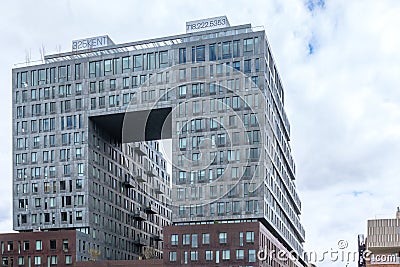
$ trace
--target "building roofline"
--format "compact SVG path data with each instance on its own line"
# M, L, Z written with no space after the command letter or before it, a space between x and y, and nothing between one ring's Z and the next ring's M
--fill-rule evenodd
M232 30L237 30L249 28L252 28L251 24L245 24L223 28L216 29L197 32L174 35L170 36L153 38L149 39L131 42L119 44L111 45L109 46L83 50L66 52L56 54L48 55L44 57L45 60L59 57L72 55L83 54L88 52L92 52L104 50L113 49L123 48L131 46L143 45L170 40L180 39L185 38L197 36L201 36L205 34L210 34L215 33Z

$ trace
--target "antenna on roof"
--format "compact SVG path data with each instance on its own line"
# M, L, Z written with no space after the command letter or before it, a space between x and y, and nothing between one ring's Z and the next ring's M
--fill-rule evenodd
M56 51L59 53L61 53L61 45L57 45L56 47Z
M27 64L30 63L31 59L31 51L25 50L25 60Z
M40 50L41 60L44 61L45 52L45 48L43 44L42 44L39 50Z

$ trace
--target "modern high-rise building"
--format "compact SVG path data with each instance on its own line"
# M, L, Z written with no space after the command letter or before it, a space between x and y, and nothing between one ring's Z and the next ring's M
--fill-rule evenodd
M162 227L171 223L182 228L198 224L229 227L230 223L258 223L256 232L273 238L273 242L287 251L300 255L300 263L304 264L303 245L305 233L300 221L301 204L295 185L295 166L290 147L290 126L284 108L284 91L264 29L250 24L231 26L225 16L186 23L186 34L115 45L108 36L103 36L73 41L71 52L45 56L43 62L13 69L14 203L14 230L21 230L74 228L90 235L93 247L100 251L105 259L121 259L135 257L144 253L143 247L152 247L158 256L162 248L162 241L171 242L171 236L162 236ZM171 179L167 172L167 164L158 148L158 139L172 139ZM258 249L264 245L264 241L256 245Z

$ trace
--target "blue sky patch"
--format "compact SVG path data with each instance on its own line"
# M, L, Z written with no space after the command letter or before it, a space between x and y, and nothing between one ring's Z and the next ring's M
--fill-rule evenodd
M323 9L325 6L325 1L323 0L307 0L306 3L305 3L308 9L308 10L312 12L313 11L317 8Z

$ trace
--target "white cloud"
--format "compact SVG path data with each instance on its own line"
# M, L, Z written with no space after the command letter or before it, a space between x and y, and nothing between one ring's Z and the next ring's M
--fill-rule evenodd
M399 202L396 189L397 177L400 172L398 161L400 148L400 51L400 37L397 29L400 24L400 3L394 0L380 1L326 1L323 8L317 7L311 12L307 9L306 1L297 0L241 1L114 1L111 7L109 2L71 0L67 1L4 1L0 21L0 31L2 35L0 77L2 84L0 111L3 117L4 126L0 134L1 173L4 184L0 189L1 198L0 213L9 215L11 208L11 79L10 70L13 63L25 61L25 50L31 50L34 59L39 57L39 48L43 44L48 52L54 52L59 44L65 52L70 50L70 41L81 37L108 34L117 42L126 42L183 33L185 21L189 20L226 14L232 25L246 23L264 25L285 87L286 95L286 107L292 127L292 145L297 165L298 175L297 182L303 204L303 221L305 225L307 238L306 250L337 248L338 239L348 239L351 249L355 249L357 234L366 232L366 220L376 215L392 217ZM7 216L1 216L0 231L11 231L11 223ZM343 263L332 263L327 261L317 266L344 266ZM314 48L313 54L309 55L308 43L312 40Z

